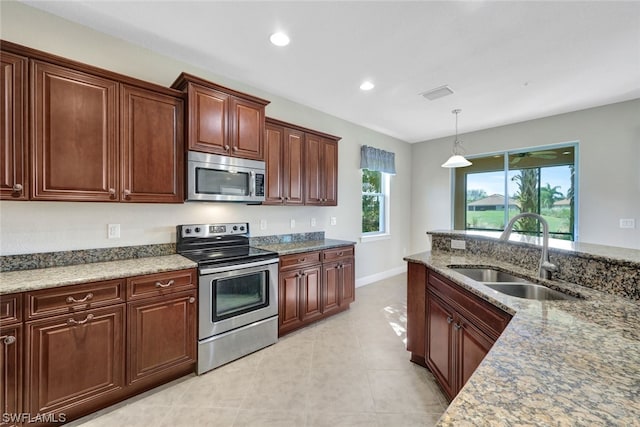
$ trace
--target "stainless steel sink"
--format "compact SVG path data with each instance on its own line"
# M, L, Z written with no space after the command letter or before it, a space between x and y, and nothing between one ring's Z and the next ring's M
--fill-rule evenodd
M498 292L515 297L536 300L576 300L577 298L549 288L545 286L533 283L529 280L518 277L506 272L491 268L473 267L450 267L451 269L472 279L482 283L488 287Z
M498 292L515 297L536 300L576 300L576 298L558 291L549 288L542 285L530 283L483 283L488 287Z
M530 283L530 281L505 272L490 268L451 268L455 271L479 282L502 283L506 282L511 283L517 282L518 283Z

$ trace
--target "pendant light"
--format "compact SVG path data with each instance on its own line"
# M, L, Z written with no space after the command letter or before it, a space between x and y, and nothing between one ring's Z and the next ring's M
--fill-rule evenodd
M455 109L451 112L456 115L455 130L455 138L452 152L452 156L443 164L441 166L446 168L450 168L465 167L470 166L472 163L465 158L460 152L464 152L464 150L461 146L461 141L458 140L458 115L461 111L461 109Z

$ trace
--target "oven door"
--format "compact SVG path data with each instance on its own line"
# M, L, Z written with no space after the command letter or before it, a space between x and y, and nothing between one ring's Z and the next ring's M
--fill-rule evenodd
M274 316L278 315L278 297L277 293L278 279L278 259L273 259L218 268L203 269L199 278L199 339L204 339Z

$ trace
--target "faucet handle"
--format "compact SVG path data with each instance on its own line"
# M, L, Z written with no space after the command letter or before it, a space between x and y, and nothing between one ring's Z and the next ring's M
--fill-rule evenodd
M556 272L559 270L557 265L554 264L548 261L543 261L541 265L541 268L547 271L552 272Z

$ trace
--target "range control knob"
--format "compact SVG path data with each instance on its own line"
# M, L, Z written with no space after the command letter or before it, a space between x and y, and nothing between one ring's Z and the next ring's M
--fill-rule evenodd
M244 231L245 229L245 227L244 226L240 226L240 231Z
M186 228L184 231L185 234L191 234L191 230L192 231L190 228Z
M238 226L234 225L232 229L234 230L232 231L237 231L238 230Z
M198 233L202 230L201 229L200 227L196 227L194 231L197 233Z

